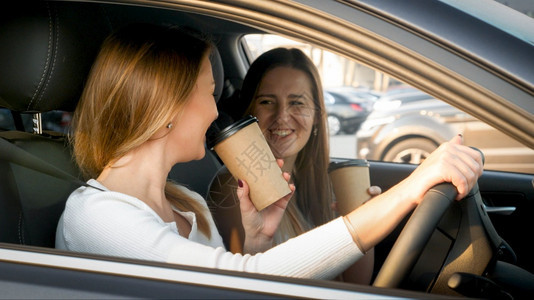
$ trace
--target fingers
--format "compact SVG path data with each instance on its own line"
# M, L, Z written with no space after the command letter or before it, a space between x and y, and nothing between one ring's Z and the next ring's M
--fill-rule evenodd
M293 194L295 192L296 188L294 184L289 184L289 187L292 192L291 194Z
M290 181L291 175L287 172L283 172L283 176L285 180L289 183ZM276 159L277 163L278 164L280 168L282 168L284 163L283 159Z
M477 179L482 175L483 168L482 157L479 151L463 145L463 136L460 134L455 136L448 142L441 145L426 159L423 162L410 177L409 184L412 189L416 189L414 200L419 201L428 190L435 185L444 182L452 183L456 188L458 192L457 200L465 197L476 183Z
M289 186L291 191L292 192L282 198L273 203L275 205L285 210L290 200L293 195L295 190L295 186L294 184L290 184Z
M241 212L246 212L252 210L250 209L255 209L255 208L249 196L249 187L247 183L243 180L238 179L238 187L236 192L239 200L240 202L240 206Z
M240 207L242 212L249 211L253 209L257 210L250 199L250 192L248 184L243 180L238 179L238 187L236 193L240 201ZM296 188L294 184L289 184L290 191L292 192L275 202L273 203L277 206L285 209L289 201L295 192ZM289 181L290 175L284 172L284 178Z
M238 190L237 188L238 197L243 196L244 196L246 193L248 197L248 184L244 181L240 179L238 179Z
M454 144L461 145L463 144L463 135L461 134L459 134L455 136L449 141Z
M285 180L289 183L291 176L289 173L285 172L283 172L283 176Z
M466 196L475 184L478 178L482 175L483 169L483 165L481 153L478 151L469 147L462 145L463 141L462 135L457 135L448 143L444 145L445 149L445 153L443 156L445 167L446 172L443 180L452 183L457 188L458 194L457 199L461 199Z
M276 161L279 167L282 168L284 164L284 163L283 159L276 159Z
M474 148L465 146L461 146L456 148L457 152L463 163L465 163L473 172L479 176L482 174L483 168L483 161L482 152ZM459 134L451 139L451 143L457 145L463 145L463 134Z
M471 147L462 146L456 148L461 152L466 154L467 156L461 154L462 161L468 165L472 171L480 176L482 173L483 161L482 152L476 149ZM451 143L457 145L463 145L463 134L459 134L451 139Z
M469 152L469 156L473 159L468 161L471 168L477 175L477 176L481 176L483 172L484 162L484 160L482 152L476 149L469 147L468 146L465 150Z
M456 167L451 169L448 173L444 179L444 181L452 183L456 188L458 192L457 200L464 198L470 190L476 180L476 177L472 170L462 164L458 164Z

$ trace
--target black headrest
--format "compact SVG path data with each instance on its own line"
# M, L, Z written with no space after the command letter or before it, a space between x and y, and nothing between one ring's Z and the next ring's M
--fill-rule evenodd
M81 93L85 80L103 39L108 35L111 30L98 5L91 4L36 1L15 1L8 7L4 7L0 13L0 57L2 61L0 68L0 106L21 112L43 112L53 110L73 111Z

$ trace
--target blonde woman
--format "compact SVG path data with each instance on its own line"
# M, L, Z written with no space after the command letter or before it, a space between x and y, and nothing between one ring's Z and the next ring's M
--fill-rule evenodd
M461 139L457 138L439 148L406 180L342 218L338 218L257 255L234 254L226 251L205 201L197 194L180 185L167 182L167 175L174 164L202 158L204 154L205 132L218 115L213 97L214 82L208 57L210 45L201 39L173 28L144 25L122 28L105 41L89 76L87 84L75 114L74 149L76 160L88 178L88 185L75 190L68 199L57 229L56 247L66 250L232 270L308 278L332 278L351 265L391 231L405 215L415 207L429 187L445 180L450 181L457 187L460 198L466 195L481 173L481 158L478 152L461 145ZM259 213L250 202L247 182L240 180L237 192L247 239L261 244L270 242L288 202L287 196Z

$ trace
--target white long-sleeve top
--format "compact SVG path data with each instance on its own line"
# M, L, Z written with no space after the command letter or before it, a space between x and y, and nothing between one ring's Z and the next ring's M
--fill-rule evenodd
M263 253L252 255L234 254L225 250L223 243L205 201L199 194L182 187L187 193L204 207L212 235L210 240L198 230L195 213L175 211L185 217L191 224L191 231L187 239L180 236L175 222L166 223L144 202L132 196L108 190L96 180L89 180L88 184L104 191L89 187L80 187L71 194L58 224L56 238L56 248L79 252L150 260L187 265L306 278L331 279L338 275L363 255L354 242L342 219L338 218L326 224L290 240Z

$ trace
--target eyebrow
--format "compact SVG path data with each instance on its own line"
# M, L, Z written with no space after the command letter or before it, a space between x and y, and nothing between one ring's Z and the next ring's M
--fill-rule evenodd
M306 93L301 93L303 94L290 94L289 97L292 98L309 98ZM256 98L263 97L267 97L276 98L276 95L274 94L259 94L254 97Z
M273 94L259 94L255 96L255 99L262 97L276 98L277 97Z
M307 99L308 98L306 94L304 93L300 94L290 94L289 98L290 97L291 98L303 98Z
M307 93L303 93L301 94L291 94L289 95L289 99L294 100L300 100L306 103L310 103L313 104L314 100L313 101L313 96Z
M309 101L313 102L312 97L310 97L305 93L301 93L303 94L290 94L288 98L293 100L296 99L302 99L306 101ZM268 98L277 99L276 95L272 94L259 94L254 97L254 100L261 98Z

